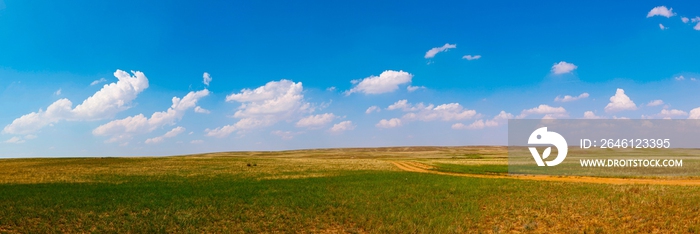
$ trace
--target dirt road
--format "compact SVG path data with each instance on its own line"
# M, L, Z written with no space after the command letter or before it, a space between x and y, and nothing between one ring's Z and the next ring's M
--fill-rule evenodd
M416 162L408 161L393 161L392 164L405 171L434 174L456 176L479 178L513 179L546 181L566 182L589 183L614 184L644 184L669 185L700 186L700 180L674 179L638 179L616 178L589 177L581 176L563 176L527 175L499 175L477 174L452 173L448 172L442 172L434 170L432 166Z

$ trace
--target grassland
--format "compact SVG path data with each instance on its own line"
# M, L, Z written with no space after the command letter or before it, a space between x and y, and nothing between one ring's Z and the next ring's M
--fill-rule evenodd
M14 159L0 160L0 232L16 233L87 232L121 232L144 233L180 232L213 233L257 233L261 232L304 233L485 233L530 232L598 233L642 232L697 233L700 229L700 186L680 186L637 184L608 184L469 177L403 171L393 163L399 162L425 166L427 171L492 175L502 175L506 164L506 149L502 147L402 147L398 148L309 150L276 152L239 152L152 158L96 158Z

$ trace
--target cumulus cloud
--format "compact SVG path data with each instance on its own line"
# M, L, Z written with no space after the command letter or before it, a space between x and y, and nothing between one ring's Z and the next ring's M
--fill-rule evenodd
M206 129L207 136L218 137L224 137L229 135L235 131L246 130L262 127L269 126L280 121L295 118L299 115L311 112L312 109L309 103L303 101L303 87L301 82L296 83L289 80L281 80L279 81L272 81L262 86L255 89L244 89L237 93L231 94L226 97L226 102L240 102L240 106L232 117L240 119L236 123L213 129Z
M203 75L203 79L202 83L206 85L206 86L210 86L209 85L212 80L212 78L210 74L206 72L204 72Z
M90 86L93 86L98 84L103 83L107 81L105 78L101 78L99 79L94 81L90 83Z
M688 119L700 119L700 107L692 109L689 113L689 115Z
M456 123L451 126L452 129L463 130L471 130L482 129L486 127L493 127L498 126L498 123L492 120L489 120L485 121L481 119L479 119L468 125L467 125L460 123Z
M323 126L329 123L334 119L337 117L332 113L324 113L326 114L313 115L305 117L299 120L296 124L297 127L301 127L316 128Z
M596 115L595 114L593 111L585 111L583 117L585 119L601 119L601 117Z
M99 126L92 131L93 135L98 136L112 136L107 142L111 142L124 141L130 139L132 135L148 133L153 131L160 127L168 125L173 125L183 117L186 111L195 107L200 99L209 95L209 91L206 89L203 90L190 92L182 98L172 97L172 106L165 111L153 113L149 119L142 114L127 117L122 119L114 120Z
M427 105L427 106L422 103L414 105L405 100L400 100L388 107L387 110L401 110L405 112L412 112L405 114L402 118L405 121L421 120L425 122L438 120L447 121L470 119L478 116L475 110L466 109L458 103L454 103L444 104L436 106L432 104Z
M685 80L685 77L681 75L682 76L678 76L674 78L675 80L680 81Z
M338 133L350 130L353 130L356 126L351 123L353 122L349 121L343 121L339 123L332 126L329 130L329 131L334 133Z
M663 30L667 29L667 27L660 23L659 26L660 29Z
M628 110L635 110L637 109L636 105L625 93L623 89L618 88L615 95L610 98L610 103L605 106L607 107L604 108L606 112L614 112Z
M73 109L74 114L74 118L81 119L101 119L114 116L118 112L128 109L130 102L136 98L139 93L149 87L148 78L141 72L132 72L135 76L130 76L126 71L117 70L113 75L120 81L106 85L92 96L83 101L84 102Z
M72 102L64 98L58 100L50 105L45 111L41 110L27 114L16 119L10 124L3 129L3 133L18 134L24 134L34 132L50 124L64 120L75 121L79 121L98 120L112 117L117 113L130 108L130 104L137 96L140 93L148 87L148 80L142 72L132 71L133 77L128 73L118 69L114 74L118 81L107 85L85 100L74 108L72 108Z
M383 72L378 76L372 76L365 78L361 80L354 80L350 82L356 85L351 89L345 92L346 95L349 95L353 93L360 92L366 94L377 94L393 92L399 88L399 85L410 83L412 79L413 75L403 71L398 71L388 70Z
M55 93L54 91L54 95L58 95L56 96L61 95L62 89L58 89Z
M699 22L692 28L695 30L700 30L700 22Z
M665 103L661 100L654 100L650 101L648 104L647 102L647 106L658 106L663 104Z
M412 104L410 103L405 99L396 102L386 108L388 110L401 110L406 112L422 110L427 108L429 109L434 107L435 106L431 104L426 106L424 103Z
M375 112L380 112L381 110L382 109L377 106L371 106L364 112L367 114L369 114Z
M440 47L435 47L426 52L425 57L427 59L432 58L438 53L446 51L450 49L456 48L456 44L452 44L446 43L446 44Z
M662 16L668 18L669 18L676 15L677 14L672 11L672 8L668 8L665 6L657 6L648 12L647 17L648 18L655 16Z
M514 117L515 116L510 113L508 113L504 111L501 111L500 113L493 118L493 120L500 121L504 121L505 119L506 123L508 119L513 119Z
M579 100L579 99L583 99L589 97L589 94L585 92L575 97L574 96L566 95L564 97L558 96L554 99L554 101L559 102L569 102Z
M410 113L405 114L400 118L393 118L388 120L384 119L380 120L375 126L379 128L392 128L400 126L409 121L422 121L426 122L439 120L440 121L455 121L476 118L480 116L475 110L466 109L458 103L454 103L444 104L436 106L432 104L426 105L422 103L415 104L408 103L406 99L400 100L388 107L387 110L400 110ZM507 117L508 113L502 112Z
M196 106L194 110L197 113L209 114L210 112L210 111L199 106Z
M412 105L408 103L409 102L405 99L401 100L400 100L391 105L387 107L387 110L395 110L400 109L405 111L409 111L412 110L411 107ZM422 104L423 103L419 104L422 105Z
M510 113L502 111L492 119L488 120L479 119L468 125L461 123L456 123L452 125L452 129L463 130L471 130L482 129L486 127L495 127L507 123L507 119L512 119L515 117Z
M424 89L427 87L423 86L414 86L408 85L407 87L407 91L410 92L416 91L416 90L420 89Z
M174 128L166 133L164 135L153 138L148 139L144 142L147 144L155 144L163 142L166 138L171 138L176 136L184 132L186 128L182 127L178 126L179 127Z
M522 111L520 115L516 118L524 118L530 115L544 115L544 118L550 119L553 118L557 118L568 117L568 112L562 107L554 107L547 105L543 104L536 107L530 109L526 109Z
M672 117L681 116L685 116L689 113L681 110L675 109L667 110L669 109L664 109L655 116L661 117L659 118L669 119Z
M568 73L572 72L573 70L577 69L577 66L571 63L568 63L564 61L560 61L559 63L555 63L553 66L552 65L551 72L556 75Z
M464 59L472 61L470 60L476 60L481 58L481 55L473 55L475 56L470 55L466 55L462 57Z
M397 118L393 118L388 120L387 119L383 119L378 122L375 126L379 128L391 128L398 127L402 125L402 123L401 119Z
M688 23L689 22L689 18L685 17L681 17L682 22L684 23Z

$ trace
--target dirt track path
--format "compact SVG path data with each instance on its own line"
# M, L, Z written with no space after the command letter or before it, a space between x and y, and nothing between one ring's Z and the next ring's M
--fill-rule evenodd
M690 180L680 179L676 180L656 179L637 179L615 178L588 177L582 176L567 176L563 177L539 175L498 175L476 174L453 173L430 170L434 167L422 163L407 161L394 161L393 164L402 170L411 172L426 173L444 175L480 178L516 179L527 180L549 181L564 182L594 183L605 184L644 184L669 185L700 186L700 180Z

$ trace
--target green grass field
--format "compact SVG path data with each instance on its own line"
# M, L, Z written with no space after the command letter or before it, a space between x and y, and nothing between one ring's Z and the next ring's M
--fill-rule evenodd
M97 232L163 233L168 232L219 233L299 232L314 233L475 233L540 232L590 233L651 232L693 233L700 231L700 186L618 185L461 177L401 171L390 162L408 160L435 166L433 170L466 173L502 173L508 169L505 163L505 148L497 147L446 148L418 147L414 148L339 149L274 152L243 152L155 158L77 158L55 159L14 159L0 160L0 233Z

